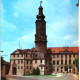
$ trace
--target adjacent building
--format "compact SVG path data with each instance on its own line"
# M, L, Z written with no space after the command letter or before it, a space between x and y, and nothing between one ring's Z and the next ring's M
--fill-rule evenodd
M22 50L23 49L17 49L11 54L10 61L10 68L9 75L27 75L33 71L33 68L37 68L37 66L40 70L40 75L44 75L57 73L61 73L65 72L65 71L69 73L73 73L77 72L77 70L74 63L74 59L78 57L79 53L79 48L77 47L57 47L47 48L47 42L46 27L46 21L44 19L45 17L43 13L43 9L41 5L40 4L39 11L39 12L37 16L36 17L37 19L35 23L36 23L36 27L35 42L35 48Z

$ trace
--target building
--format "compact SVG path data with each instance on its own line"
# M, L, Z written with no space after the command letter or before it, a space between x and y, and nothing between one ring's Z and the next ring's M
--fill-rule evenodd
M10 68L9 75L26 75L32 72L33 70L33 68L37 68L37 66L40 70L40 75L52 74L57 73L61 73L66 72L64 71L71 73L69 72L73 73L77 72L76 68L74 64L74 61L73 60L78 57L79 50L78 47L59 47L47 48L47 42L46 27L46 21L44 19L45 17L43 13L43 9L40 3L39 11L38 15L36 17L37 19L35 23L36 23L36 27L35 42L35 48L22 50L20 49L15 50L11 55L10 62Z
M3 59L2 57L2 61L0 62L2 62L1 73L1 77L6 77L4 76L8 75L10 67L10 63L9 63L4 60Z

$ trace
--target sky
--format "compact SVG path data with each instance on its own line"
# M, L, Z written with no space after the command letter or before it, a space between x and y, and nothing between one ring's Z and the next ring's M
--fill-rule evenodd
M35 42L34 44L35 36L34 37L36 29L35 25L36 17L36 16L38 13L38 9L40 5L40 0L1 0L1 49L3 52L1 54L5 60L9 62L10 60L10 54L17 49L19 49L19 44L21 49L30 49L34 47L35 47ZM78 1L76 0L42 0L42 2L43 12L45 16L46 26L47 42L48 40L47 47L64 47L65 45L70 47L71 45L72 47L79 46L79 40L79 22L79 7L76 7L76 5Z

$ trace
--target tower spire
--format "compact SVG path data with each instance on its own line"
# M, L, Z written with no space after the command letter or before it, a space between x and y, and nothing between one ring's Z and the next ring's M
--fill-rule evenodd
M42 2L43 1L40 1L40 7Z

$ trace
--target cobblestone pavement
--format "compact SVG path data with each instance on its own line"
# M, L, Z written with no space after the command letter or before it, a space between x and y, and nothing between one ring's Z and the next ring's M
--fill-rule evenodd
M7 76L7 80L79 80L77 76L74 74L64 74L60 77L55 76L57 77L52 76L47 76L49 77L45 76L47 77L42 76L44 77L36 76Z

